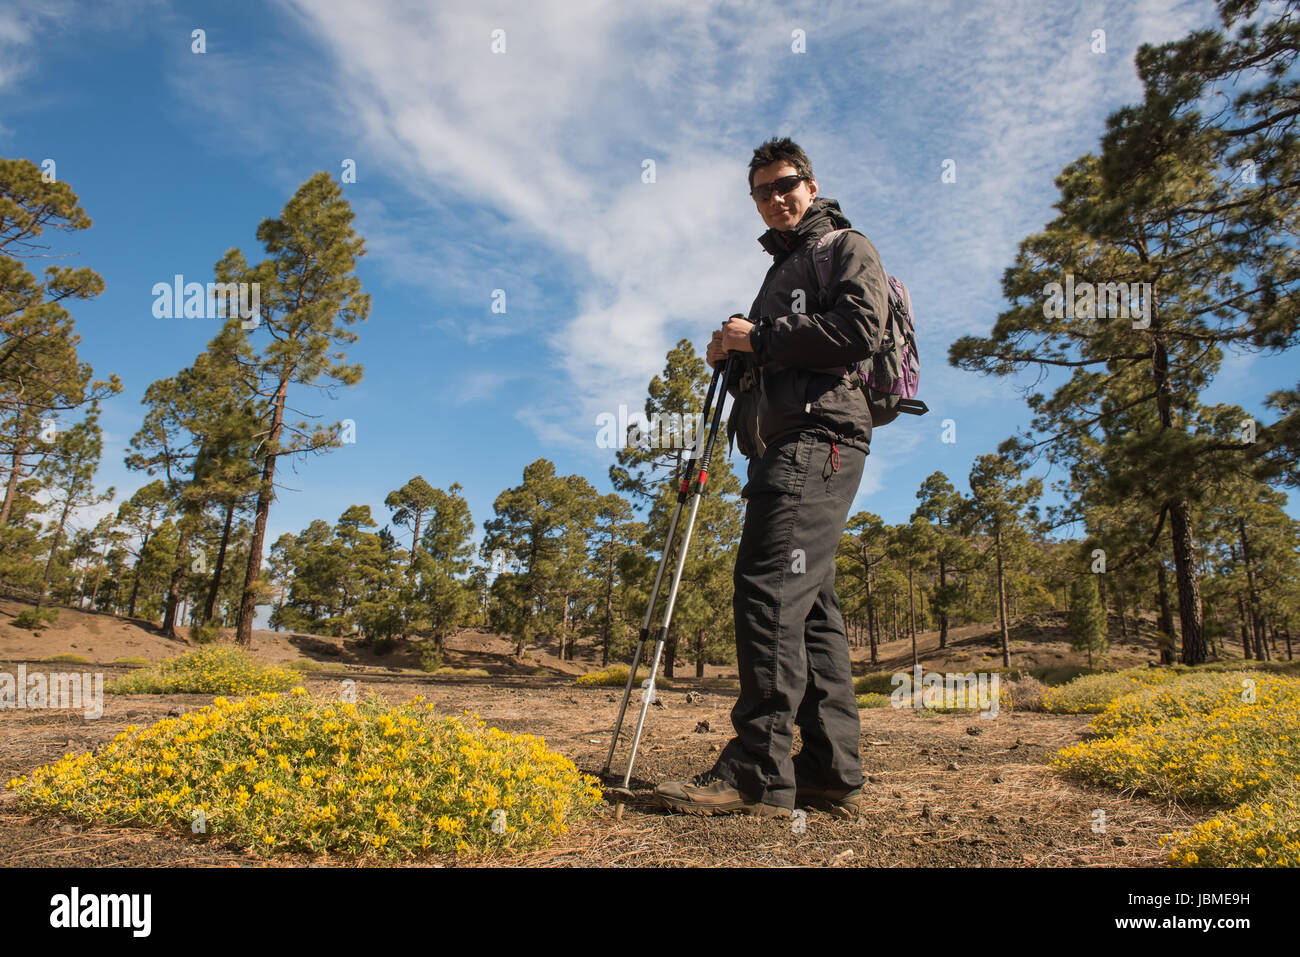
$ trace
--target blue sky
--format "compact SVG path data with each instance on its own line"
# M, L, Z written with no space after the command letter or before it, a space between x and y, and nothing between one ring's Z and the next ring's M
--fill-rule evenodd
M901 420L876 434L855 508L905 522L921 480L938 468L964 491L971 462L1029 421L1015 380L982 378L947 365L947 346L960 335L986 333L1001 308L1000 279L1020 240L1054 217L1054 175L1097 143L1107 113L1141 96L1132 57L1140 43L1169 41L1215 21L1209 0L1129 2L631 3L542 0L526 3L125 3L42 3L0 10L0 156L54 161L95 225L87 232L51 237L53 252L100 272L108 288L97 300L74 306L83 357L102 376L117 372L126 389L104 405L105 454L99 480L125 496L147 480L122 465L148 383L188 365L216 331L216 320L153 318L151 287L159 281L211 281L214 263L234 245L253 263L265 257L254 233L318 169L340 177L345 159L356 162L356 181L343 187L368 250L357 271L374 303L348 356L366 367L359 386L299 398L299 407L328 421L354 419L357 443L282 469L266 542L361 503L385 520L384 496L417 473L439 488L460 482L480 529L498 492L519 482L525 465L542 456L608 492L613 451L597 447L597 415L643 406L646 386L680 337L703 345L729 313L747 310L770 260L755 241L764 227L745 191L751 149L772 135L790 135L810 153L823 195L834 198L910 288L918 318L926 418ZM1290 357L1229 356L1206 401L1232 401L1264 419L1263 396L1296 381ZM491 312L493 289L506 290L506 314ZM940 441L945 418L956 422L956 443ZM956 183L940 181L944 160L956 162ZM1106 53L1092 52L1093 30L1105 30ZM206 53L192 52L194 29L205 30ZM643 160L655 160L655 183L642 182ZM807 53L792 52L793 30L803 30ZM493 30L504 30L505 53L492 53Z

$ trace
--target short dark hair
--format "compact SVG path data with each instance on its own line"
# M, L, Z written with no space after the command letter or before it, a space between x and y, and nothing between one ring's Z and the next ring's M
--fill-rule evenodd
M797 173L809 180L814 179L811 163L805 151L788 137L769 139L756 149L750 162L748 176L750 189L753 189L753 176L757 170L779 161L785 161L794 166Z

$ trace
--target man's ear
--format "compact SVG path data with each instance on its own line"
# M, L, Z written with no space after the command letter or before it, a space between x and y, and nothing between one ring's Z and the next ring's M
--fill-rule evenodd
M818 193L818 185L814 179L810 179L808 182L810 197L815 199Z

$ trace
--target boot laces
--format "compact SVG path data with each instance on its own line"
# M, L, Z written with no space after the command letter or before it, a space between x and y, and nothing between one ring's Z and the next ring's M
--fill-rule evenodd
M692 786L699 788L706 787L722 779L710 769L693 777L691 781Z

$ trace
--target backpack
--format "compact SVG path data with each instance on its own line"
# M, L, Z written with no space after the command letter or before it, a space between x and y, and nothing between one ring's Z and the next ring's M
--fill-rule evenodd
M866 360L824 371L848 376L856 387L862 388L867 398L874 428L890 423L901 413L922 415L929 411L924 402L916 399L919 383L919 359L910 294L904 284L894 276L887 274L889 306L881 350ZM831 241L847 229L836 229L821 236L812 250L814 272L821 292L829 286L833 255Z

